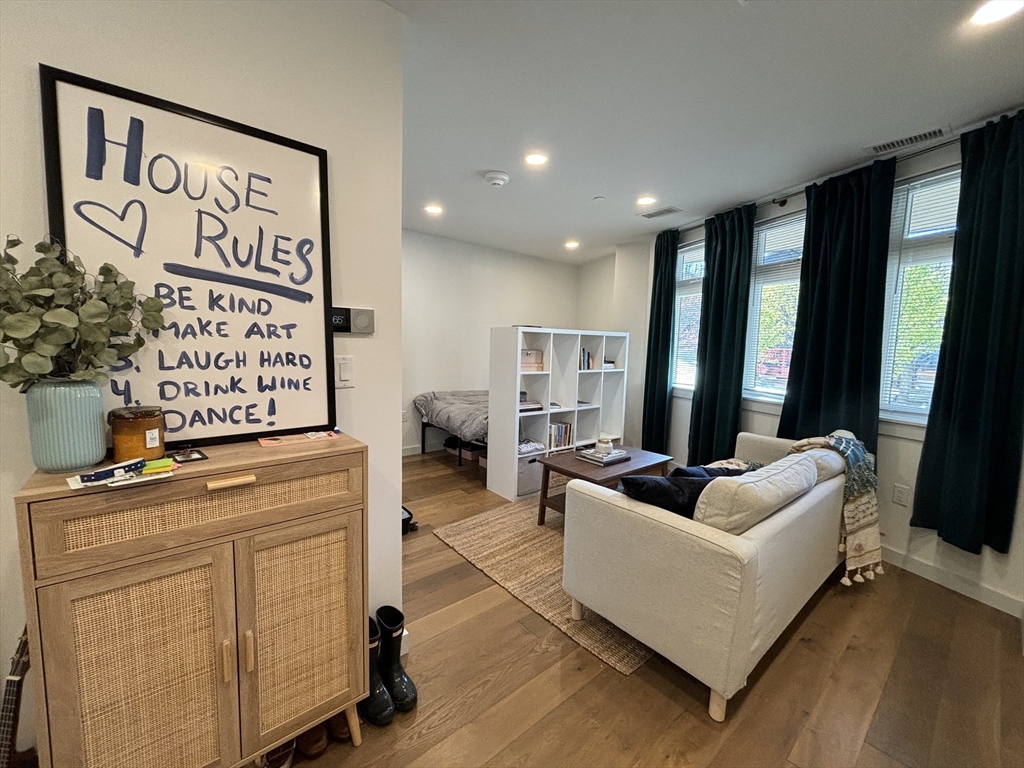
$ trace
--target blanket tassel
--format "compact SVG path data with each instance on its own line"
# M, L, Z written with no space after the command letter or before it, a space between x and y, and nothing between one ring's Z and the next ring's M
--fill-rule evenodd
M864 579L861 573L861 568L858 568L856 573L853 578L853 581L860 583L864 583Z
M848 587L853 585L849 577L849 571L847 570L844 575L844 576L841 580L841 584Z
M881 562L876 565L874 569L875 573L882 575L884 575L885 572L882 566Z

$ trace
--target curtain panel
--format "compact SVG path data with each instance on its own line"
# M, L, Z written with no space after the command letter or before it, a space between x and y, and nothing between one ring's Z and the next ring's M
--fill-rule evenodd
M673 367L675 286L679 230L673 229L658 234L655 245L654 266L645 376L641 447L645 450L663 454L668 454Z
M1004 554L1010 547L1024 447L1024 169L1024 114L1023 110L961 136L961 183L949 295L935 384L918 473L911 525L934 529L942 539L966 551L980 553L983 543Z
M702 288L701 320L698 341L695 384L692 402L687 462L691 467L734 456L736 437L739 431L742 402L743 373L753 249L753 234L756 206L752 203L715 216L705 221L705 272Z
M837 429L851 429L872 453L877 449L886 275L896 159L892 158L806 187L807 209L796 323L789 377L777 436L796 439L825 435Z

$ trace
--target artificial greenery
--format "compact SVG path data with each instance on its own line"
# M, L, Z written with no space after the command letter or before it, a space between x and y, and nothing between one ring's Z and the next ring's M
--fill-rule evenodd
M97 277L87 273L81 260L58 243L44 241L36 244L35 251L41 255L30 268L19 274L16 268L18 261L9 251L22 244L18 238L9 236L0 259L0 380L23 392L42 379L107 380L106 370L121 358L129 358L146 343L139 330L153 331L163 326L162 303L159 299L136 296L134 284L109 263L101 265Z

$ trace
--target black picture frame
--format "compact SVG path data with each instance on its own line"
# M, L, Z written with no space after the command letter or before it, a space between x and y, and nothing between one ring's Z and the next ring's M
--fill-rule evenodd
M312 431L330 431L336 426L336 410L333 356L333 327L328 316L332 303L328 157L325 149L161 98L40 63L39 67L48 216L51 235L73 251L74 243L67 242L59 122L58 83L65 83L195 120L315 156L318 160L322 286L324 346L326 423L294 425L279 429L260 429L233 434L177 440L168 439L166 445L169 452L203 446L250 441L258 438Z

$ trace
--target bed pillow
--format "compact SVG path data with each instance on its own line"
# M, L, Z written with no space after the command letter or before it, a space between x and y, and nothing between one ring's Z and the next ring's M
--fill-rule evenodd
M817 483L818 470L813 459L805 454L794 454L754 471L738 477L715 477L700 496L694 514L694 520L733 534L741 534L805 493Z
M692 519L697 502L702 492L715 478L708 477L671 476L668 477L638 475L621 478L622 491L631 498L666 510L679 515Z

